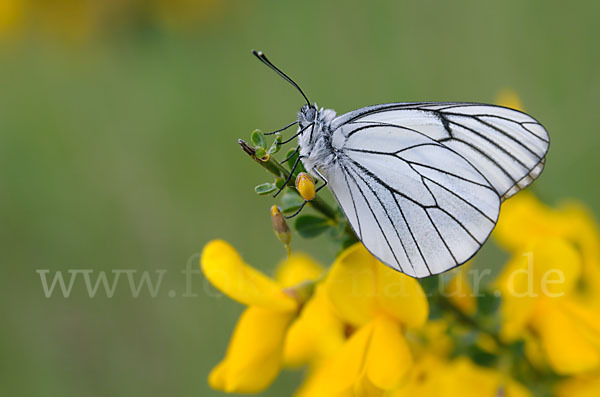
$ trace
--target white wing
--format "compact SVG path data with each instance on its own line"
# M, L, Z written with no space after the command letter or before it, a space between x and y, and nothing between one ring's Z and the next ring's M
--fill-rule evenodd
M335 119L332 124L332 131L342 126L342 130L361 123L390 124L414 130L425 135L451 149L463 157L479 170L504 200L530 184L542 172L549 143L549 137L544 127L532 117L519 111L499 106L474 103L446 103L425 102L421 103L401 103L378 105L363 108L343 115Z
M336 163L323 170L333 192L358 237L369 251L389 266L414 277L422 277L440 273L465 262L480 249L495 225L501 200L530 183L541 171L548 144L546 131L533 118L513 110L489 105L421 103L382 105L363 109L338 117L332 124L332 144L338 155Z

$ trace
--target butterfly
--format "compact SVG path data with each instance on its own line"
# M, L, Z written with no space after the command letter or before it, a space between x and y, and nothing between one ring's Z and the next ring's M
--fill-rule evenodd
M542 173L550 139L546 130L537 120L520 111L500 106L475 103L441 102L390 103L364 107L338 116L334 110L320 108L310 102L298 85L270 62L262 52L252 50L254 55L296 88L306 101L298 113L297 120L276 133L298 124L298 131L291 139L298 137L296 166L301 159L306 170L323 181L323 186L328 185L356 235L369 252L389 267L415 278L421 278L441 273L465 263L481 248L496 224L502 202L532 183Z

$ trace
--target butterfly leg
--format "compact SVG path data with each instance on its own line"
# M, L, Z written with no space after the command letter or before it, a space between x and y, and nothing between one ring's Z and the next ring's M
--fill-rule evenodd
M313 172L320 178L323 183L322 185L318 187L315 191L315 193L317 193L324 187L328 184L328 182L326 178L316 169L314 169Z
M302 134L307 128L313 126L314 123L311 123L306 126L298 131L298 132L288 139L278 144L280 145L280 146L290 142L291 141Z
M304 207L308 202L308 200L304 200L304 201L300 206L296 212L291 215L285 216L284 215L285 219L290 219L294 217L300 213Z
M297 146L295 150L285 159L280 162L280 164L284 164L285 163L289 160L296 154L297 154L300 149L300 146Z
M295 161L291 169L291 170L282 186L273 196L273 197L277 197L281 192L287 185L293 176L302 156L298 156Z

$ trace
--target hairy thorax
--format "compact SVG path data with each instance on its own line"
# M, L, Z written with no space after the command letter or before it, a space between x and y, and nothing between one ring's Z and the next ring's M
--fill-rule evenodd
M313 107L303 106L298 115L298 120L300 129L306 128L299 138L300 153L303 163L309 172L313 172L316 168L326 172L327 168L335 163L335 155L332 147L331 140L332 133L331 128L331 123L336 115L335 111L328 109L323 109L317 110L316 103Z

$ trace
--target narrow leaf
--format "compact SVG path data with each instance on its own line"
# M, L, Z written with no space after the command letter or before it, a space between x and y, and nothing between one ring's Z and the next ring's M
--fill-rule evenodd
M270 154L274 154L278 152L279 151L281 147L280 143L282 142L282 137L279 133L277 134L276 134L275 138L271 146L268 150L267 152Z
M277 190L276 186L272 183L265 183L263 184L257 185L255 188L255 192L259 195L266 195Z

